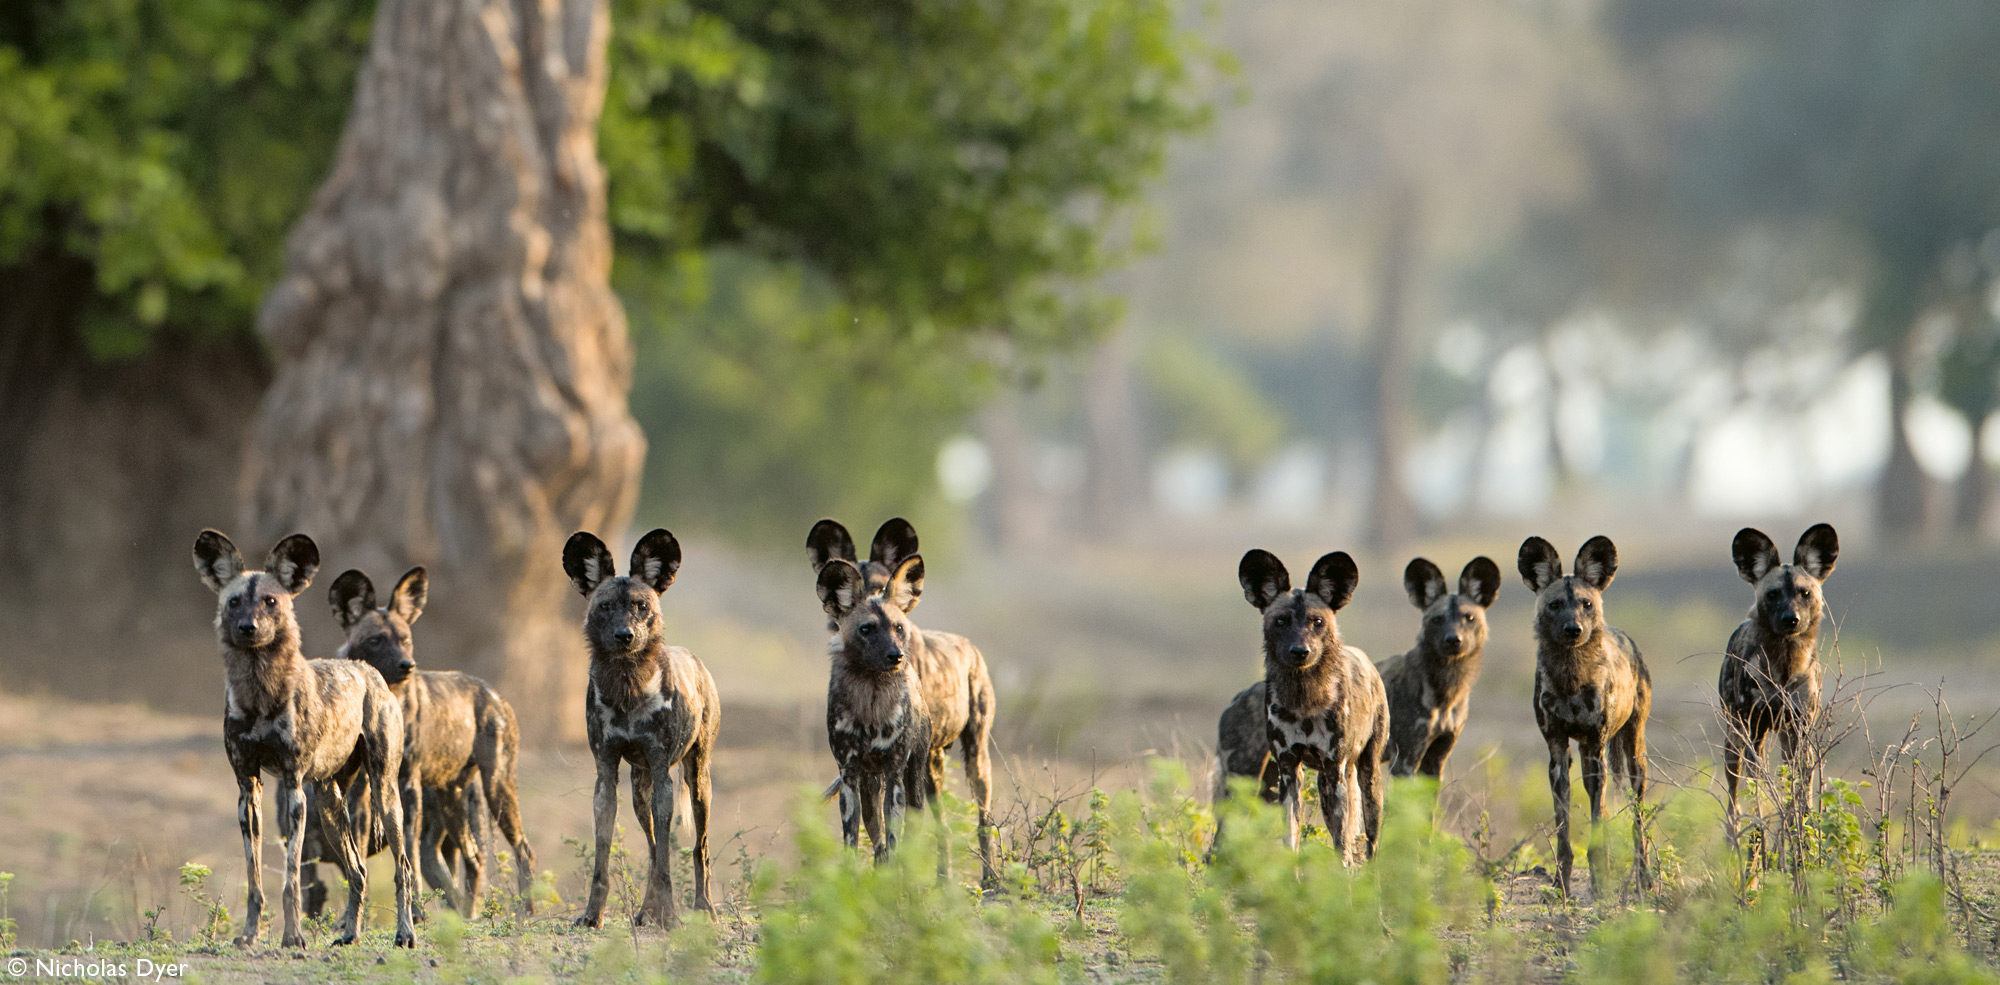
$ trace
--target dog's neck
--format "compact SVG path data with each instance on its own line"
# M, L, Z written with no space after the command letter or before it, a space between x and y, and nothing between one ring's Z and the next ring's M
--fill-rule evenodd
M316 691L310 684L313 673L309 663L300 653L295 626L283 625L272 642L262 647L250 648L229 647L225 649L225 671L230 705L253 718L272 718L293 702L308 703L316 700Z
M611 708L630 708L641 704L648 694L665 690L668 686L663 659L666 645L656 642L648 648L627 653L603 654L593 652L590 673L599 701Z
M1773 683L1784 684L1811 672L1817 663L1817 646L1818 626L1798 634L1782 635L1772 632L1754 612L1751 621L1752 631L1749 642L1748 657L1760 663L1763 672Z
M1266 654L1266 678L1270 702L1300 716L1319 714L1332 708L1339 697L1340 663L1344 658L1344 648L1336 635L1322 658L1309 667L1301 669L1290 667Z

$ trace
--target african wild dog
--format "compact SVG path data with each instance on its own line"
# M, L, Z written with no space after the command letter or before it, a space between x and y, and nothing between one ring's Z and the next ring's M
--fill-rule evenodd
M466 804L469 789L477 779L499 834L513 848L520 907L530 913L534 857L521 823L515 772L520 741L513 708L481 679L455 671L426 671L416 669L412 628L426 604L428 580L424 567L415 567L398 580L385 607L378 607L373 583L361 571L348 570L337 578L328 593L332 611L347 636L337 655L363 662L377 671L402 703L405 725L402 789L406 824L405 844L429 887L445 891L449 904L468 916L477 916L485 856L470 834ZM452 852L465 874L464 886L458 885L441 851L446 842L465 850ZM308 884L308 902L324 895L314 872ZM308 859L313 856L315 828L308 828Z
M1415 558L1407 565L1403 581L1411 602L1424 613L1416 648L1388 659L1379 667L1387 691L1391 715L1391 738L1387 752L1391 775L1406 776L1416 773L1438 778L1466 723L1471 690L1478 676L1487 632L1486 612L1498 594L1502 573L1491 559L1480 555L1467 564L1460 574L1456 592L1448 592L1443 572L1426 558Z
M850 847L858 846L860 828L865 826L878 862L894 844L898 806L920 809L927 799L932 727L911 653L927 644L906 616L920 592L924 566L920 556L911 556L898 566L879 595L867 593L865 577L856 565L842 558L831 559L820 568L815 585L823 607L836 626L829 644L831 667L827 703L828 742L840 769L839 787L843 840Z
M685 648L665 644L659 598L675 580L682 552L671 532L657 528L640 539L631 556L629 576L615 576L613 557L601 540L588 532L575 533L564 547L563 567L588 604L583 631L591 659L585 709L587 733L596 766L594 795L595 853L589 901L577 925L599 928L608 891L619 765L630 762L633 812L648 844L648 884L635 924L674 925L678 915L672 884L672 837L677 786L669 772L678 764L689 795L694 833L693 857L694 907L711 910L707 834L712 793L709 769L719 729L720 708L716 688L706 667Z
M1383 800L1382 752L1389 740L1390 717L1381 676L1360 649L1342 643L1334 614L1349 602L1359 581L1358 569L1345 551L1325 554L1313 565L1305 589L1292 589L1285 565L1271 553L1253 548L1239 564L1239 581L1247 600L1262 613L1265 680L1238 695L1219 724L1220 774L1256 762L1264 799L1285 805L1290 848L1299 843L1302 768L1314 768L1327 831L1346 862L1355 861L1354 805L1358 799L1363 854L1372 858L1378 841ZM1254 706L1262 689L1264 748L1256 752L1241 747L1254 733Z
M1576 557L1574 574L1565 577L1557 550L1541 537L1529 537L1519 550L1518 569L1529 588L1537 594L1535 631L1538 646L1534 713L1549 752L1549 777L1553 797L1560 891L1567 895L1574 861L1570 835L1570 742L1576 742L1593 826L1588 849L1593 890L1602 892L1605 858L1601 835L1606 754L1632 786L1635 871L1643 886L1648 880L1642 811L1647 775L1645 728L1651 701L1651 681L1639 650L1628 635L1604 622L1602 594L1616 574L1617 554L1612 540L1598 535L1585 543Z
M347 660L308 660L303 657L293 600L309 583L320 562L311 538L296 533L279 542L268 554L263 570L249 570L235 546L219 531L203 530L194 545L193 560L200 578L219 596L215 624L222 647L226 674L225 748L239 786L239 816L249 883L244 931L236 942L244 947L256 942L263 907L261 794L264 772L277 779L277 818L285 852L282 889L283 947L303 947L299 880L306 807L305 786L314 787L317 815L350 889L338 945L355 941L367 883L363 845L386 842L395 866L397 946L413 947L411 861L399 834L403 829L401 801L394 787L400 771L404 730L401 706L377 673Z
M989 747L995 707L994 689L987 665L981 652L961 635L932 631L914 631L915 646L905 643L931 728L925 788L920 798L914 790L904 800L911 804L936 801L944 781L947 750L957 744L976 809L983 885L991 887L997 878L992 864L991 765ZM846 560L863 576L862 590L870 597L879 595L916 554L918 543L914 528L902 518L892 518L877 529L867 564L854 564L854 543L843 526L832 520L820 520L809 533L808 547L816 578L833 559ZM922 590L920 565L905 613L916 605ZM852 813L845 784L837 783L844 818Z
M1732 821L1736 815L1738 789L1746 761L1754 768L1768 734L1776 730L1784 759L1792 762L1803 737L1820 710L1821 686L1817 641L1824 608L1821 584L1833 571L1840 547L1833 526L1822 523L1809 528L1797 543L1792 564L1782 564L1776 545L1763 532L1746 527L1733 538L1732 555L1740 576L1755 587L1753 607L1729 639L1718 684L1724 719L1728 810Z

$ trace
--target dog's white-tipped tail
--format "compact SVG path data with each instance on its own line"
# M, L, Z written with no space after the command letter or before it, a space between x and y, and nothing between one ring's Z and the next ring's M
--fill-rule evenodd
M839 791L841 784L840 780L836 779L822 792L822 803L828 802L835 798Z

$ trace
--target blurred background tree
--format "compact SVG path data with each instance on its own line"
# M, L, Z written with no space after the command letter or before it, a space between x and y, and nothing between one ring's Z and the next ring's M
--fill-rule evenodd
M890 510L925 488L937 436L973 407L1002 371L1097 332L1116 311L1094 280L1145 242L1130 207L1161 166L1168 140L1203 123L1214 55L1165 2L1025 0L986 3L634 2L611 8L601 133L615 284L636 308L657 508L736 532L799 529L829 507ZM283 240L329 165L374 13L371 3L207 1L191 6L93 0L15 4L0 22L0 77L10 95L0 117L0 279L36 287L0 298L6 402L0 451L24 449L0 505L6 550L38 558L97 548L104 567L91 574L45 573L40 597L95 582L144 610L157 582L180 573L185 534L203 523L231 524L218 494L234 488L234 450L270 371L247 330L259 299L278 280ZM431 510L418 488L386 494L380 486L423 482L422 470L381 469L355 497L329 497L313 479L343 476L342 448L377 448L429 462L388 412L354 416L355 433L340 439L341 407L380 406L380 396L334 391L306 445L272 419L298 410L266 403L261 459L284 474L258 480L250 516L258 527L312 518L350 527L323 535L371 563L445 562L434 545L361 535L357 513L384 502ZM176 389L135 383L124 402L91 406L105 441L93 449L47 436L80 428L76 403L103 395L105 380L145 372L195 394L234 393L204 419L217 435L205 445L163 441L161 472L200 487L190 506L159 482L143 521L95 532L142 495L128 484L99 497L75 480L93 462L118 472L120 425L157 416ZM422 341L402 338L390 317L376 363L349 367L355 381L405 378ZM280 292L264 312L286 367L310 352L311 330L294 340L282 326L301 294ZM97 643L33 633L50 669ZM149 564L125 565L110 544L160 544ZM534 18L514 22L516 50L535 51ZM478 666L478 658L439 644L440 663ZM569 39L582 67L604 36ZM293 240L292 262L311 262L313 243ZM69 530L49 523L55 509L83 518ZM391 208L387 223L436 218ZM134 622L111 620L104 633L120 638ZM625 521L614 495L605 526Z

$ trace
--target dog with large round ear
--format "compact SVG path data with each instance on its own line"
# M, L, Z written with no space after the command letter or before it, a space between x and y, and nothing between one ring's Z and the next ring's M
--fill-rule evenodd
M615 561L607 546L596 535L578 530L566 543L563 554L563 567L578 592L587 598L605 581L615 577Z
M662 528L656 528L641 538L635 547L630 559L629 576L646 585L656 593L664 593L674 581L682 561L682 551L674 535Z
M1553 544L1540 536L1531 536L1524 541L1520 548L1517 563L1518 571L1531 591L1538 593L1564 576L1561 559Z
M1470 599L1481 608L1490 608L1497 596L1501 583L1501 573L1496 563L1491 559L1482 555L1474 558L1462 569L1458 584L1458 594Z
M1266 609L1279 598L1290 591L1289 574L1283 562L1270 552L1260 549L1252 549L1245 554L1239 564L1239 583L1248 602L1259 611Z
M1782 563L1776 546L1769 536L1754 528L1745 527L1736 534L1732 542L1732 558L1741 578L1754 585Z
M1819 523L1808 529L1801 537L1795 548L1794 565L1813 577L1822 581L1833 572L1839 553L1838 537L1831 524Z
M196 571L205 585L218 594L247 568L239 551L226 535L212 529L203 529L198 536L193 549L193 560Z
M887 601L907 614L913 610L922 596L925 568L921 555L913 555L904 559L891 576L884 592Z
M336 578L329 590L329 602L340 629L349 630L369 613L376 609L376 595L372 582L361 570L349 569Z
M1447 594L1447 584L1443 573L1436 564L1423 557L1416 557L1409 562L1404 573L1404 584L1407 596L1413 605L1421 610L1427 609Z
M1316 561L1309 573L1306 592L1317 597L1337 613L1350 602L1358 585L1359 577L1357 565L1346 552L1336 551L1325 554Z
M831 561L837 559L855 563L857 559L854 542L844 525L830 518L818 520L809 532L807 543L809 561L816 576Z
M879 565L883 572L893 574L909 558L917 554L919 549L918 536L912 524L902 517L894 517L883 523L872 539L869 558L871 565Z
M1597 535L1586 541L1579 550L1575 562L1575 574L1578 579L1596 591L1602 592L1607 588L1615 576L1618 564L1617 551L1611 539L1602 535Z
M837 621L844 618L862 598L862 575L854 563L844 558L833 558L820 567L816 581L816 591L824 609L832 620Z

